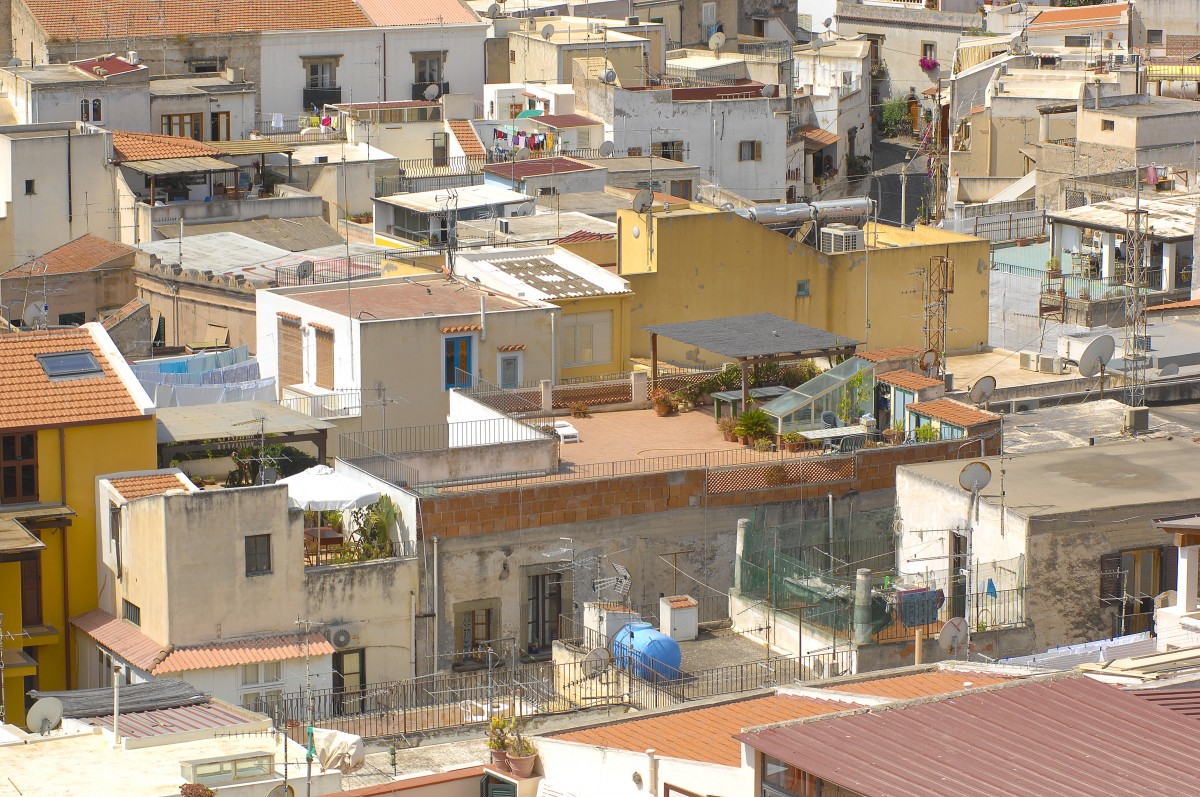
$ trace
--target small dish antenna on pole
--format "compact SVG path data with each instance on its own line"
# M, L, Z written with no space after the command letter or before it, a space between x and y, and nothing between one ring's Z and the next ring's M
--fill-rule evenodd
M985 375L975 382L969 392L969 400L978 407L986 403L994 393L997 385L995 378L989 375Z
M974 461L964 466L960 472L959 483L962 489L975 495L989 484L992 476L990 467L986 463L979 461Z
M1180 371L1180 366L1176 363L1170 363L1159 370L1157 376L1161 378L1165 377L1176 376Z
M63 706L60 700L54 697L45 697L38 700L27 713L26 720L26 727L31 733L46 735L53 729L57 727L61 721L63 713Z
M928 375L936 369L939 361L939 355L937 351L933 349L929 349L922 354L919 360L919 364L923 372Z
M601 157L612 157L615 151L615 146L614 142L605 140L599 147L599 152Z
M588 652L581 661L581 668L586 676L594 677L599 675L608 667L611 662L612 657L609 651L605 648L601 647L597 647Z
M526 147L520 147L514 154L513 159L516 161L524 161L530 159L530 150Z
M489 18L496 19L501 15L501 10L500 6L496 3L492 3L488 8L486 14Z
M613 68L609 68L604 70L600 77L601 81L606 84L611 85L615 83L617 79L617 74Z
M37 328L46 328L48 321L48 306L40 303L26 304L22 315L22 319L26 327Z
M953 617L945 623L939 635L939 645L944 652L955 654L964 647L969 645L969 636L967 622L963 617Z
M430 84L424 89L423 95L427 101L434 101L439 95L441 90L437 84Z
M648 189L640 189L633 199L632 206L634 211L638 213L644 213L652 207L653 197L652 192Z
M776 96L778 88L775 84L768 84L763 87L760 94L764 97L771 98Z
M304 260L297 265L296 275L298 281L302 283L313 278L315 270L315 265L313 261L309 260Z
M726 36L722 31L717 31L712 34L709 39L707 44L709 49L714 53L715 57L719 59L720 55L720 50L726 43Z
M1080 356L1078 362L1078 372L1081 377L1088 378L1099 375L1100 398L1103 399L1104 381L1105 370L1115 351L1115 339L1110 335L1101 335L1090 342Z
M552 38L555 32L555 27L551 24L546 24L541 30L541 35L544 40L548 40Z

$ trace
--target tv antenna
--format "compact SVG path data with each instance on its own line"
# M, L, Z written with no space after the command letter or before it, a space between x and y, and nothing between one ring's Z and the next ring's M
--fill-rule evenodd
M236 427L257 424L259 427L259 455L257 459L259 466L258 483L261 485L266 484L266 470L265 443L265 415L259 415L251 419L233 424L231 425ZM236 451L235 456L236 462Z
M60 700L54 697L45 697L38 700L28 711L26 719L26 727L30 732L44 736L60 724L63 714L63 706Z
M441 91L440 87L436 84L430 83L425 89L423 93L424 98L428 101L434 101L440 95Z
M947 338L948 296L953 293L954 261L944 256L935 256L930 258L928 266L924 271L925 347L939 354L930 375L939 378L944 376L944 354L947 350Z
M304 260L298 264L296 272L297 280L302 284L306 281L313 278L315 271L315 263L311 260Z
M614 562L612 566L617 575L612 577L600 578L596 579L593 583L593 589L597 593L604 589L611 589L624 597L628 596L632 582L632 578L629 570L622 565Z
M645 188L638 191L632 201L632 207L635 212L640 213L644 213L651 208L653 201L653 195L650 189Z
M977 406L982 406L988 401L995 391L997 386L996 380L993 376L985 375L975 382L969 392L969 400Z
M971 520L972 511L978 513L978 495L990 483L992 476L991 468L983 461L975 461L969 463L962 468L959 475L959 486L970 494L964 534L966 541L965 566L960 569L957 562L952 563L951 578L959 574L964 580L964 614L969 618L972 614L972 601L973 591L972 580L973 530ZM943 628L939 640L944 650L955 654L965 646L968 658L970 654L970 622L961 618L953 618ZM954 623L955 619L962 622L961 627Z

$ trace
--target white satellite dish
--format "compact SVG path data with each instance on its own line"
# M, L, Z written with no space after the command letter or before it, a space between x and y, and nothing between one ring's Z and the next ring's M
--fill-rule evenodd
M832 26L833 20L831 17L824 20L823 25L827 30Z
M763 87L761 94L764 97L770 98L776 96L778 88L775 84L768 84Z
M725 45L727 38L723 32L717 31L711 35L708 41L708 48L714 52L719 52L720 48Z
M932 371L937 367L939 360L939 355L936 350L930 349L924 352L919 359L919 363L922 370L927 373Z
M1172 363L1165 366L1158 371L1157 376L1161 378L1164 377L1176 376L1180 371L1179 365L1175 363Z
M964 491L975 493L984 489L990 482L992 476L990 467L986 463L979 461L973 461L964 466L960 472L959 483Z
M544 40L548 40L552 38L555 32L555 27L551 24L546 24L541 30L541 35Z
M954 652L969 644L967 620L961 617L954 617L947 621L939 634L939 645L944 652Z
M27 327L41 328L47 326L48 312L48 305L33 303L25 306L22 316L22 320Z
M602 82L610 85L615 83L617 78L617 74L612 68L608 68L599 76Z
M815 51L819 51L825 44L824 40L819 37L821 36L815 36L810 42L810 48Z
M997 385L996 380L993 376L985 375L978 380L971 388L969 394L970 401L977 406L982 405L987 402L994 392Z
M652 207L653 197L652 192L648 189L640 189L633 199L632 206L635 212L640 213L644 213Z
M1115 351L1115 339L1110 335L1101 335L1089 343L1078 359L1078 371L1081 377L1087 378L1103 372L1103 370L1111 359Z
M520 147L514 154L513 159L516 161L524 161L530 159L530 150L526 147Z
M299 263L296 271L297 279L302 282L313 278L315 270L315 265L313 261L309 260L306 260Z
M441 89L437 84L429 84L425 89L423 95L427 101L433 101L439 96Z
M59 698L45 697L38 700L27 713L26 726L29 731L37 734L46 735L51 730L58 726L61 721L63 713L63 706Z
M729 202L726 202L721 205L719 209L722 211L727 212L733 211L735 209L733 204Z
M615 144L611 141L603 141L599 148L600 157L611 157L615 151Z
M605 648L599 647L593 649L586 654L581 661L581 667L586 676L597 676L607 668L611 662L611 653Z
M500 6L496 3L492 3L488 8L486 12L487 16L494 19L501 15L501 11Z

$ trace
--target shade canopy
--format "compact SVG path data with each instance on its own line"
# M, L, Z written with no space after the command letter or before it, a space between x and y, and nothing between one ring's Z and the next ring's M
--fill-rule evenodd
M277 484L284 484L288 487L290 507L312 511L341 511L363 507L378 501L381 494L364 483L339 473L324 465L317 465L298 474L278 480Z

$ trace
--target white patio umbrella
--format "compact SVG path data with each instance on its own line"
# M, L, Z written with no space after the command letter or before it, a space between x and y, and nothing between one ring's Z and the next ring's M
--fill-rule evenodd
M277 483L287 485L289 493L289 505L294 508L322 512L343 511L367 506L379 500L381 494L362 482L337 472L325 465L317 465L295 475L281 479Z

